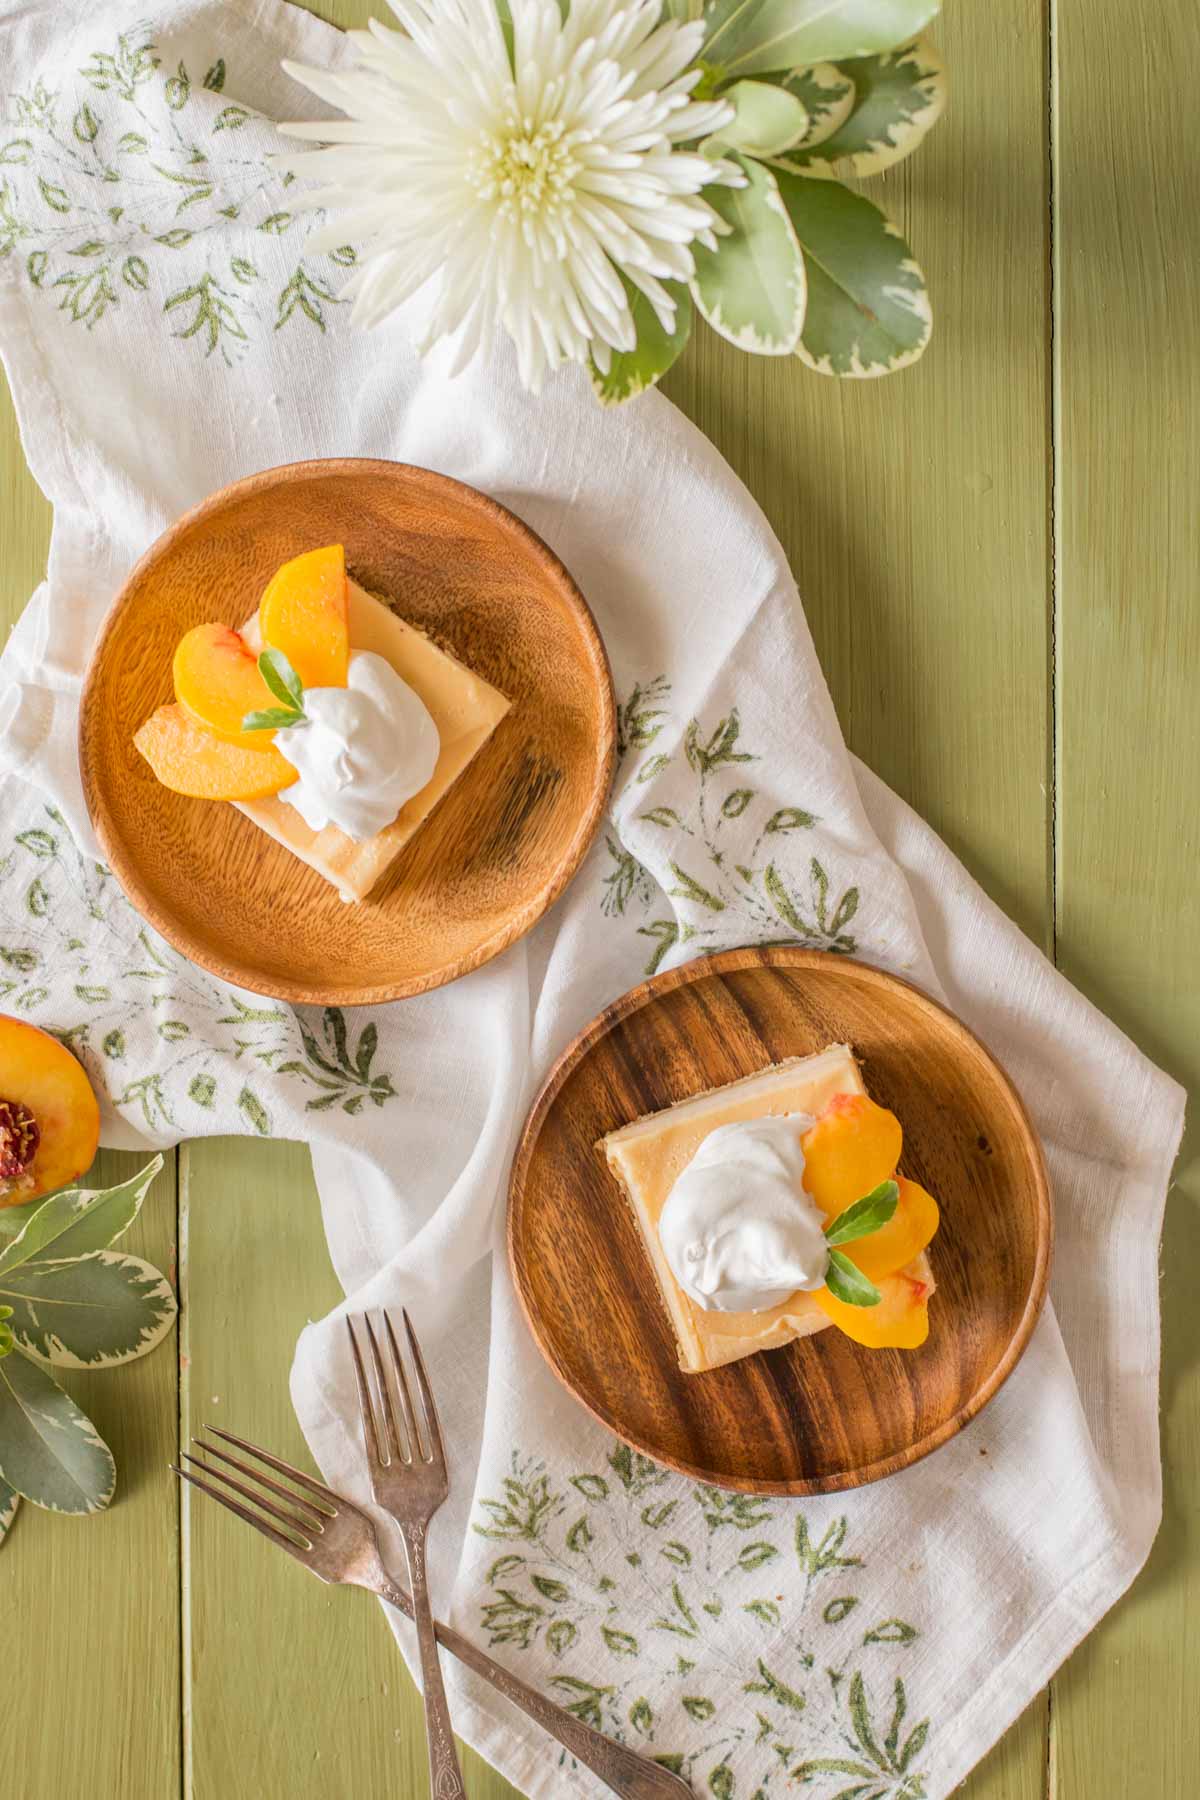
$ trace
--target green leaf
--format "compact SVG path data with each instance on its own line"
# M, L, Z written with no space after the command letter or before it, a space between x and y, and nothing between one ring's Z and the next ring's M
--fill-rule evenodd
M827 1244L831 1247L857 1240L878 1230L894 1216L899 1200L899 1188L897 1182L889 1179L845 1209L825 1230Z
M131 254L122 264L121 275L126 285L135 290L143 291L147 288L149 279L149 269L145 259Z
M799 144L807 135L810 122L806 107L794 92L782 85L742 79L721 92L720 99L735 108L735 118L708 141L705 152L720 155L726 147L756 157L773 157Z
M602 373L593 359L590 366L593 391L604 405L619 404L634 398L657 383L680 355L689 338L693 319L691 298L686 287L679 283L667 281L662 284L677 302L674 327L670 332L664 330L648 298L622 275L637 338L633 351L613 351L607 372Z
M267 234L278 235L286 231L292 222L292 214L285 211L270 215L258 225L259 230Z
M219 58L207 71L202 84L205 90L216 92L221 92L224 88L226 77L226 65L223 58Z
M774 1559L778 1554L777 1548L765 1541L758 1541L744 1546L736 1558L736 1566L744 1571L749 1572Z
M0 1297L14 1308L11 1327L19 1345L51 1363L73 1367L107 1367L135 1359L153 1348L169 1330L177 1309L170 1286L160 1272L141 1259L110 1250L101 1250L67 1260L31 1260L0 1278Z
M910 1643L918 1636L917 1629L910 1624L897 1618L891 1618L881 1623L866 1633L863 1639L863 1644L886 1643Z
M636 1656L639 1651L637 1639L630 1634L613 1627L601 1626L601 1635L606 1645L613 1654L624 1656Z
M578 1634L576 1626L569 1620L561 1619L554 1622L547 1630L546 1641L556 1657L562 1655L574 1642Z
M855 98L854 85L845 70L830 62L820 62L783 73L764 77L785 87L800 100L809 116L809 128L800 148L809 149L824 141L841 127L853 109Z
M187 1090L189 1098L196 1104L205 1109L211 1109L214 1104L216 1089L216 1080L211 1074L199 1074L193 1078Z
M13 1524L20 1502L20 1497L7 1482L0 1480L0 1545L4 1541Z
M906 43L918 35L936 14L941 0L715 0L705 9L708 28L703 54L706 62L719 64L727 77L793 69L801 65L865 57Z
M691 1718L699 1722L704 1722L710 1719L715 1715L716 1709L715 1703L710 1699L702 1696L684 1696L681 1701L682 1706Z
M803 251L808 272L808 305L797 353L811 368L828 375L863 378L891 373L917 360L928 342L932 321L923 275L895 226L871 202L834 182L811 180L776 170L780 194Z
M882 1297L879 1289L863 1275L851 1261L839 1251L830 1250L826 1275L826 1284L832 1294L845 1304L863 1307L878 1305Z
M535 1574L531 1577L532 1585L541 1595L555 1604L562 1604L570 1598L570 1593L565 1584L546 1576Z
M214 124L214 132L225 130L235 130L241 128L252 116L251 112L243 106L237 105L231 105L224 108L218 116Z
M589 1500L598 1501L607 1499L609 1491L608 1485L604 1478L596 1474L581 1474L570 1477L571 1483Z
M71 210L71 202L67 191L59 185L50 182L43 177L39 177L38 184L39 190L45 203L58 213L65 214Z
M856 1596L841 1596L830 1601L824 1610L822 1616L825 1622L831 1624L838 1624L852 1612L860 1602Z
M99 122L89 106L84 103L75 114L73 122L73 131L76 138L80 143L93 143L99 133Z
M33 1503L57 1512L80 1515L102 1510L111 1502L117 1473L111 1454L87 1417L44 1368L18 1351L0 1362L0 1480Z
M284 652L268 646L258 657L258 669L270 690L284 707L292 711L302 711L304 689L300 678Z
M854 82L855 102L845 121L819 144L801 143L784 158L786 165L816 177L868 176L883 171L913 152L944 110L948 87L944 65L929 39L924 39L900 49L844 64L842 72Z
M270 708L259 711L253 711L244 715L241 722L241 729L248 732L289 728L304 720L305 715L302 711L291 708Z
M796 349L805 316L806 298L805 265L796 236L771 171L751 159L733 158L747 176L747 186L738 189L714 186L705 189L706 198L730 230L718 239L716 252L696 244L692 294L701 313L715 330L738 347L757 354L786 355Z
M107 1247L120 1238L136 1218L152 1182L164 1164L160 1154L122 1184L99 1190L66 1189L48 1198L32 1213L19 1235L0 1254L0 1278L29 1260L51 1256L55 1261L82 1256Z
M248 1087L243 1087L238 1097L238 1105L244 1116L258 1135L271 1136L271 1125L269 1115L261 1102Z

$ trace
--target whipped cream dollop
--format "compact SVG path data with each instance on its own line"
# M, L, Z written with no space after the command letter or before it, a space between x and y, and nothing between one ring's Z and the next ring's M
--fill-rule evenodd
M366 840L392 823L407 800L424 788L432 777L441 746L437 727L421 699L401 678L386 659L371 652L359 651L350 654L346 687L306 687L303 698L305 720L276 731L275 746L297 772L298 780L281 791L279 798L291 804L314 832L333 824L354 841Z
M815 1121L805 1114L737 1121L709 1132L672 1187L659 1218L660 1242L677 1282L701 1309L728 1312L762 1312L780 1304L797 1290L812 1291L824 1284L827 1264L824 1216L802 1186L805 1160L800 1137Z

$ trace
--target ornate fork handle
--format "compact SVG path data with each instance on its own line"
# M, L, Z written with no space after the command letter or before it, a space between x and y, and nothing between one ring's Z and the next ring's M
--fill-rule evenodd
M433 1623L437 1641L529 1716L610 1787L623 1800L686 1800L692 1789L673 1773L588 1726L498 1663L474 1643L440 1620ZM374 1589L387 1601L413 1618L410 1595L385 1577Z
M407 1554L412 1595L421 1599L409 1609L416 1625L421 1660L430 1767L432 1800L468 1800L459 1764L441 1671L437 1643L437 1629L429 1604L425 1561L426 1525L418 1523L401 1525L400 1532Z

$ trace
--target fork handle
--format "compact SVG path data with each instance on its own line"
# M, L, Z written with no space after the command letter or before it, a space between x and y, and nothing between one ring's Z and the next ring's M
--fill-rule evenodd
M622 1800L690 1800L692 1789L687 1783L667 1769L588 1726L490 1657L487 1653L450 1626L440 1621L433 1623L437 1641L537 1723L580 1762L592 1770ZM375 1587L380 1596L412 1618L415 1612L409 1595L386 1578Z
M458 1758L440 1664L436 1627L431 1610L425 1561L426 1528L424 1524L400 1525L400 1534L405 1547L409 1569L413 1619L416 1626L422 1671L422 1683L427 1735L432 1800L468 1800Z

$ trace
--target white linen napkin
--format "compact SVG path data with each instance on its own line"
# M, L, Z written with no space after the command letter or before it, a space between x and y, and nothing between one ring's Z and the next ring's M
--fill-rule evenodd
M754 504L707 442L658 395L604 414L572 375L529 400L506 356L449 383L443 354L417 365L404 322L366 338L346 328L337 258L314 256L268 154L280 145L267 120L309 112L308 98L278 71L281 56L333 64L346 54L339 34L275 1L159 0L136 27L118 0L0 0L4 127L0 135L0 339L32 469L56 508L50 566L0 665L0 1003L67 1036L105 1099L105 1142L163 1144L216 1131L310 1140L331 1252L351 1306L408 1303L419 1323L454 1460L455 1492L433 1530L433 1582L442 1612L591 1722L680 1767L704 1795L764 1800L798 1771L819 1800L847 1793L911 1800L948 1794L1134 1577L1159 1520L1157 1241L1183 1095L1081 998L981 893L933 834L846 752L782 553ZM904 973L946 1001L991 1046L1021 1090L1047 1146L1059 1229L1052 1299L1020 1368L975 1425L919 1467L861 1492L801 1504L733 1497L667 1474L610 1440L547 1373L516 1308L500 1238L507 1160L530 1097L548 1064L593 1013L645 974L719 945L783 938L844 951ZM593 604L612 660L621 706L622 757L608 823L567 896L524 943L452 988L372 1013L289 1009L228 988L183 961L135 916L97 856L82 804L73 746L81 677L98 623L131 562L182 509L238 475L303 457L351 453L420 462L475 484L516 511L560 553ZM365 1494L341 1331L335 1317L305 1331L292 1369L293 1399L314 1452L332 1483ZM532 1797L594 1794L599 1786L481 1684L452 1677L462 1733Z

